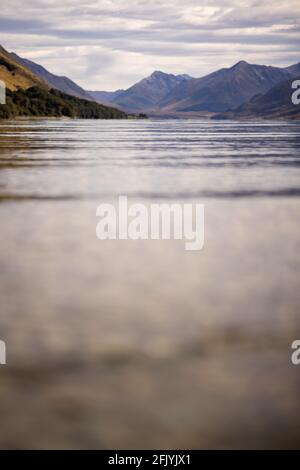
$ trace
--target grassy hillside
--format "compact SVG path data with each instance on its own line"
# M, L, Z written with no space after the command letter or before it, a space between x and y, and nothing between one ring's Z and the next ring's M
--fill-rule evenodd
M34 74L28 69L15 60L1 45L0 47L0 79L4 81L7 89L11 91L15 91L19 89L19 88L26 89L36 85L43 87L48 88L45 82L38 77Z
M72 118L101 119L122 119L127 118L127 114L114 108L101 105L97 103L73 97L54 89L48 90L42 87L34 86L25 90L21 89L17 91L13 91L7 90L6 105L0 105L0 118L4 119L8 119L21 116L46 117L60 117L64 116Z

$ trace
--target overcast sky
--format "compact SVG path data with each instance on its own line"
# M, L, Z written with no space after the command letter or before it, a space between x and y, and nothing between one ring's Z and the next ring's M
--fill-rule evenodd
M54 73L68 76L87 89L108 90L127 87L156 70L172 73L186 73L198 77L222 67L229 66L242 59L251 63L284 66L300 61L300 0L153 0L10 0L2 3L0 20L1 44L7 49L41 64Z

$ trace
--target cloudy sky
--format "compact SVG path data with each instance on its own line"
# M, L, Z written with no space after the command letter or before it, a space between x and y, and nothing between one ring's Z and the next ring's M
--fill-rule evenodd
M7 49L41 64L54 73L68 76L87 89L108 90L127 87L156 70L161 70L172 73L187 73L197 77L225 66L229 66L242 59L252 63L285 66L300 61L300 0L161 0L152 2L148 0L10 0L2 3L0 20L1 44Z

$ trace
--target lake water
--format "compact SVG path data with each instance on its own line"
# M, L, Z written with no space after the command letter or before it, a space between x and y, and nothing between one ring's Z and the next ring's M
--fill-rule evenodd
M24 120L0 122L0 338L7 344L7 366L0 366L0 448L231 448L298 447L300 440L300 367L291 363L291 343L300 337L300 123L241 123L192 120L147 120L113 121ZM186 252L183 241L119 240L102 242L96 238L96 207L103 202L116 202L119 194L140 202L197 202L205 205L205 245L202 251Z

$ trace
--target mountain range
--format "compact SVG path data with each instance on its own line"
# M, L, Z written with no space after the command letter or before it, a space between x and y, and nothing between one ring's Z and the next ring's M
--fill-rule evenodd
M212 116L216 113L230 112L238 108L243 104L248 102L258 95L263 95L280 83L287 83L292 78L300 77L300 64L296 64L286 68L273 67L262 65L249 64L243 60L229 68L223 68L201 78L193 78L187 75L172 75L157 71L147 78L142 80L126 90L120 91L115 95L112 91L109 95L101 94L104 92L93 92L93 96L103 102L108 102L129 112L144 112L150 115L171 116ZM289 98L286 104L290 102Z
M249 100L258 93L265 93L274 85L284 80L291 78L290 74L287 70L269 66L248 64L246 61L240 61L232 67L221 69L213 73L203 77L189 81L186 86L178 85L161 103L159 108L169 111L177 111L186 112L201 111L218 112L225 111L236 108Z
M261 65L250 64L245 61L240 61L230 68L223 68L203 77L195 78L185 75L174 75L156 71L148 77L140 81L126 90L118 90L114 92L93 91L88 93L97 100L104 103L110 103L128 112L143 112L153 116L178 117L199 116L223 118L246 116L246 108L248 117L266 117L273 118L283 117L296 119L298 114L291 102L291 80L300 77L300 63L284 68ZM264 115L261 108L265 105L270 96L279 98L275 109L268 106L268 112ZM281 85L285 93L280 93ZM283 107L280 113L279 107ZM259 107L258 102L262 103Z
M67 77L53 74L40 65L32 61L20 57L13 53L9 53L0 46L0 78L6 82L6 86L11 92L36 86L49 90L57 90L63 94L91 102L95 101L104 106L129 113L146 113L150 116L179 117L201 116L219 119L226 119L230 118L241 119L258 117L263 118L279 118L298 119L299 112L291 102L292 91L291 86L292 79L300 78L300 62L285 68L253 64L244 61L240 61L231 67L221 69L200 78L195 78L186 74L176 75L157 71L126 89L119 89L115 91L97 91L85 90Z
M126 90L118 90L117 94L112 94L108 97L110 102L129 112L136 112L141 111L146 112L160 107L160 105L166 96L167 96L177 87L186 83L193 78L186 74L178 75L169 74L159 71L154 71L150 76L143 79Z

